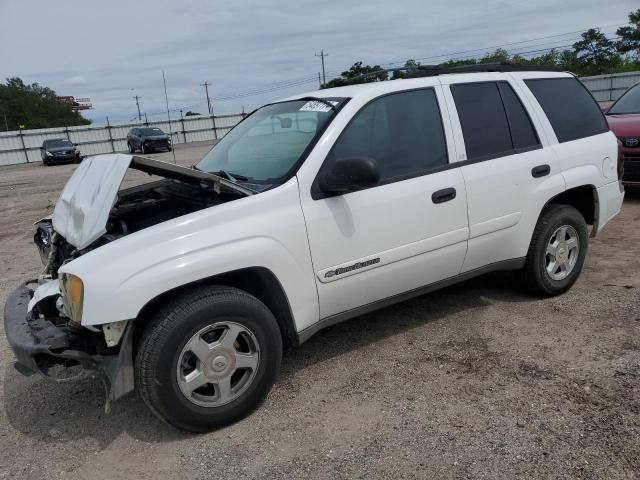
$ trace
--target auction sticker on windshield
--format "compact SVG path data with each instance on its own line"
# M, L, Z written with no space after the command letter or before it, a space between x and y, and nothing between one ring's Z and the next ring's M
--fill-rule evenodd
M300 107L299 111L322 112L327 112L331 110L331 107L327 104L323 102L315 101L310 101L306 103L301 107ZM335 106L340 102L334 101L328 101Z

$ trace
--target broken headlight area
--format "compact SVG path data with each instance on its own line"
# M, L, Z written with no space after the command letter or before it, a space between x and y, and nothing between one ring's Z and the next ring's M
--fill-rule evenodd
M65 313L69 318L71 323L78 325L80 325L82 320L82 314L84 294L84 284L80 278L71 274L62 274L60 277L60 285L61 295Z

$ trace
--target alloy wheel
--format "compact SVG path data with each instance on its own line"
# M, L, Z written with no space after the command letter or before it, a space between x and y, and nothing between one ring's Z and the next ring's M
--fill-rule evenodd
M578 234L575 228L569 225L563 225L556 229L550 238L546 249L545 262L546 271L552 279L557 281L565 279L573 270L578 260L580 247Z
M234 400L247 390L255 376L260 362L260 351L255 335L246 327L234 321L218 322L201 329L189 339L179 355L176 367L177 381L181 392L188 400L197 405L205 407L218 407Z

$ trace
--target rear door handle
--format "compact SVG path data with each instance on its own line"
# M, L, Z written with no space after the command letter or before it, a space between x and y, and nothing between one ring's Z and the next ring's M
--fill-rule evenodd
M452 200L456 198L456 192L455 188L444 188L446 189L439 190L433 193L431 197L434 204L443 203Z
M534 178L537 178L545 176L549 174L550 172L550 166L546 164L542 165L540 165L533 168L532 167L531 173Z

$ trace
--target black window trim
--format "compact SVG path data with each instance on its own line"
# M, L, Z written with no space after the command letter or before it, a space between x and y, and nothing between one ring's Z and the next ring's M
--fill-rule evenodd
M319 200L332 197L334 196L324 193L319 187L319 179L328 163L328 158L331 154L335 146L347 130L358 115L373 102L385 97L405 93L419 91L432 90L435 96L437 106L445 142L447 160L447 164L435 167L432 167L408 174L392 177L380 182L374 186L364 190L368 190L394 183L420 177L458 167L456 162L451 162L448 139L439 99L436 90L437 85L425 87L420 87L390 92L380 95L366 102L351 118L342 130L324 159L312 183L310 193L313 200ZM340 196L349 195L347 193Z
M451 87L459 85L463 85L486 84L491 83L496 85L501 101L507 122L512 145L514 144L511 121L507 112L502 92L499 83L505 83L509 85L516 96L527 116L535 134L538 143L527 147L517 148L482 156L474 159L456 162L461 166L477 163L536 150L543 148L538 131L521 97L511 83L506 79L500 80L486 80L474 82L459 82L448 84L458 116L458 121L462 134L465 147L465 154L467 154L466 149L466 143L464 140L464 131L462 131L462 122L460 120L460 116Z
M526 87L529 91L540 107L550 125L558 144L579 140L602 134L611 130L605 114L600 107L598 102L593 94L576 75L571 73L569 77L565 76L560 76L521 78ZM603 118L604 123L606 127L605 131L596 134L578 138L571 140L560 141L554 128L545 110L533 91L529 87L527 82L532 81L563 79L568 79L572 78L578 82L581 87L585 90L592 99L600 112Z

